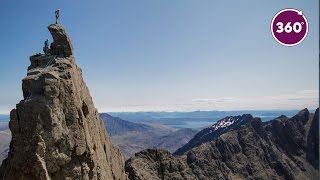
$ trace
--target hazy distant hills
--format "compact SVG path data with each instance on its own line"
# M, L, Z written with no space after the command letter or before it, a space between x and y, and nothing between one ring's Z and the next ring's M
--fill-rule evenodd
M0 166L2 162L2 161L6 156L7 158L7 155L11 138L11 134L9 129L8 126L8 122L0 122Z
M0 131L0 142L1 140L0 147L0 164L1 164L3 159L6 157L7 157L7 153L9 149L9 146L11 138L11 134L5 131Z
M163 148L168 150L172 153L189 141L198 131L186 128L175 129L159 124L154 123L152 124L144 124L131 122L121 119L117 117L113 117L106 113L102 113L100 116L104 122L108 132L110 135L113 142L118 145L120 149L123 153L126 159L130 157L135 153L148 148Z
M127 121L133 122L144 123L158 123L166 125L175 128L185 128L202 129L207 127L211 125L218 120L228 116L236 116L240 114L250 114L255 117L260 117L262 121L267 121L275 118L281 115L285 115L288 117L292 117L299 110L286 110L288 111L280 110L249 110L247 111L204 111L182 112L110 112L109 114L112 116L118 117Z
M9 126L8 128L8 122L0 122L0 131L4 131L8 130Z
M143 124L135 123L123 120L117 117L110 116L109 114L105 113L101 113L100 116L103 120L105 123L105 125L110 136L121 135L125 134L124 133L132 132L133 131L140 132L151 131L155 129L151 126L150 126Z
M9 146L11 139L11 134L8 126L9 116L7 115L0 115L0 166L2 162L2 160L6 157L8 152Z
M250 114L255 117L259 116L260 117L276 117L280 115L278 114L289 116L287 117L294 116L298 110L243 110L241 111L203 111L181 112L109 112L110 115L124 119L128 121L143 121L154 120L165 119L184 118L195 119L193 118L204 119L209 119L218 118L220 119L229 116L236 116L240 114Z

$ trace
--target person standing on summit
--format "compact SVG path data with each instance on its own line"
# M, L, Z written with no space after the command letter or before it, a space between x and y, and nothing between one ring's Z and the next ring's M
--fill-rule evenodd
M58 24L58 20L60 15L60 9L57 9L55 12L56 24Z

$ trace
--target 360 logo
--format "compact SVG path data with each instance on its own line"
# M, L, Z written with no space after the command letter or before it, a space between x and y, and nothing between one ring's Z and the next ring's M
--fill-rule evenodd
M271 24L271 32L275 40L281 44L285 46L293 46L297 45L303 41L306 37L308 33L308 22L302 11L294 9L286 9L279 11L273 18Z

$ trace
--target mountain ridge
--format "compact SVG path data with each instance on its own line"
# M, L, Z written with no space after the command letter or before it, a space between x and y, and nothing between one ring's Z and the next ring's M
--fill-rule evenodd
M126 161L126 171L131 180L142 179L225 179L225 180L238 179L319 179L319 173L319 109L316 110L315 114L311 113L306 109L304 109L291 118L283 116L265 123L259 118L253 118L245 124L236 129L225 132L212 140L201 144L189 150L182 155L172 156L169 152L161 150L145 150L136 154L134 157Z
M195 137L190 140L187 144L180 148L175 152L174 151L174 155L181 155L194 147L198 146L203 143L205 143L214 139L226 132L237 129L242 125L243 125L253 120L253 116L249 114L244 114L241 116L228 116L218 121L213 125L200 131L200 132L195 135Z

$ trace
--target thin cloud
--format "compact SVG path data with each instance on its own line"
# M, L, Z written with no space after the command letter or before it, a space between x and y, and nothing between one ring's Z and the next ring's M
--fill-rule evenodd
M193 99L192 102L207 103L220 103L229 102L233 102L236 100L233 98L199 98L197 99Z
M111 112L128 111L132 112L143 111L179 111L214 110L260 110L283 109L294 109L313 108L317 108L318 106L319 95L317 90L301 90L303 91L292 92L284 94L279 94L272 96L248 97L229 97L215 98L217 97L209 98L196 98L194 99L181 101L176 103L152 104L131 104L119 106L105 107L104 108L102 103L98 108L100 112Z

